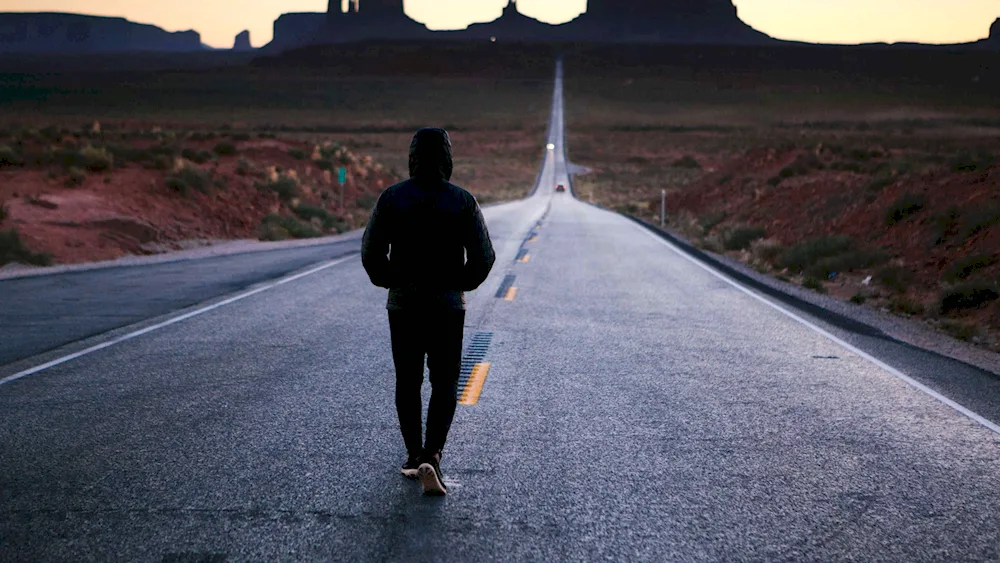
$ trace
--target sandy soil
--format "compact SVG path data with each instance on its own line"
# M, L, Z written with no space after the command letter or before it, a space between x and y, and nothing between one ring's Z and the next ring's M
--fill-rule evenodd
M340 205L340 187L330 173L322 171L316 144L286 139L250 139L232 142L237 154L215 156L200 164L179 157L170 161L167 170L119 160L105 171L88 172L78 186L68 181L66 172L56 164L27 163L0 168L0 202L4 209L0 230L14 229L31 252L50 254L54 263L74 263L112 259L131 254L151 254L188 247L192 240L207 244L223 240L255 238L261 235L262 220L271 213L313 228L313 236L346 231L364 223L373 200L383 188L398 180L370 157L345 151L348 173L342 209ZM167 180L185 166L200 171L209 186L180 193ZM283 197L264 186L278 177L294 178L298 193L293 197ZM184 149L208 153L224 139L186 140ZM330 218L326 222L297 216L305 206L316 207ZM150 143L132 142L133 149L147 149ZM30 153L32 148L25 143L21 152Z

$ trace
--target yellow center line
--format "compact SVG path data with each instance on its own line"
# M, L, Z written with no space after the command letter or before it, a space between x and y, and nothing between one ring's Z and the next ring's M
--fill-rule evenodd
M537 240L537 236L534 236L532 237L525 242L531 243L536 241Z
M517 288L515 287L510 287L507 291L504 298L507 301L513 301L517 293Z
M525 263L529 261L531 257L531 256L527 254L520 259L518 261L522 263Z
M462 406L471 406L477 404L490 367L490 363L477 363L473 368L459 402Z

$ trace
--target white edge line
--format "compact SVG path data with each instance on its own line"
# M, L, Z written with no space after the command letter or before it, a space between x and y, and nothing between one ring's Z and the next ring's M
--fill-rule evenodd
M110 340L50 361L17 373L0 380L0 385L3 385L98 351L205 313L276 287L337 265L356 256L354 254L333 260L303 272L277 280L259 288L242 293L219 302L181 315L142 329L114 338Z
M997 434L1000 434L1000 426L914 379L904 373L856 347L804 318L760 295L685 252L669 241L661 237L645 227L629 221L636 227L689 261L744 293L765 304L866 360L874 364L914 388L926 394Z

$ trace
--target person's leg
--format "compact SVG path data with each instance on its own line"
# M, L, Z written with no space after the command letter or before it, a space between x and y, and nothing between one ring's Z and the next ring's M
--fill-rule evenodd
M396 371L396 380L395 399L400 428L408 454L412 458L418 458L422 453L422 409L421 388L423 381L425 351L419 316L407 311L388 311L392 346L392 354Z
M428 411L426 437L424 448L425 455L440 454L444 447L457 405L457 389L461 366L465 311L455 310L433 312L432 331L428 334L427 359L432 390Z

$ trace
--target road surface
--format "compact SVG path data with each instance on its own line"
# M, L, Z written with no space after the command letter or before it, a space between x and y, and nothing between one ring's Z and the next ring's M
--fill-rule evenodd
M557 75L548 152L531 198L485 210L499 256L493 274L469 299L467 342L489 343L475 361L489 365L480 393L459 410L442 466L452 487L446 499L426 498L397 472L404 455L393 408L393 377L383 291L372 287L352 250L332 249L291 278L234 278L228 294L215 277L207 289L186 289L153 309L143 309L141 269L117 271L128 283L119 309L114 294L93 298L58 324L29 298L14 300L4 281L5 316L54 328L21 334L4 323L0 400L0 561L533 561L578 560L666 561L995 560L1000 557L996 520L1000 497L1000 438L993 427L994 379L956 362L915 351L760 295L701 265L641 226L552 189L567 183L561 80ZM64 296L100 294L99 277L69 276L44 280ZM231 258L223 270L252 272L260 257ZM195 268L218 271L195 262L171 265L183 285ZM908 375L928 385L921 390L905 380ZM111 326L100 315L121 315Z

